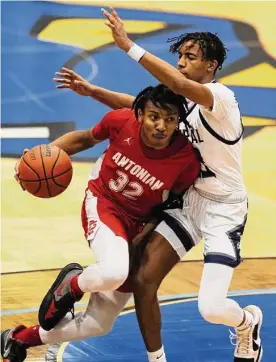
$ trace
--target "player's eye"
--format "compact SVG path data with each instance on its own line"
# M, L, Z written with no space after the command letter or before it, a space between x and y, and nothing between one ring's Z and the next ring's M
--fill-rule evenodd
M168 119L167 117L167 122L174 122L178 119L174 117L169 117Z

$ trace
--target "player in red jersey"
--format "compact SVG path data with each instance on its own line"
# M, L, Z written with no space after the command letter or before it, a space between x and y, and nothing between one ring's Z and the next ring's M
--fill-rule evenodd
M41 344L75 340L103 333L102 314L109 312L104 303L98 308L97 303L99 299L106 299L110 308L113 295L103 291L114 291L124 284L129 274L129 243L140 230L142 226L151 216L153 209L167 199L169 191L179 194L188 189L198 176L200 169L200 164L194 149L186 137L178 131L178 125L185 115L182 97L175 94L162 84L155 87L148 87L137 96L133 104L133 109L122 109L109 112L92 130L71 132L55 140L52 144L58 146L71 155L91 147L104 140L109 139L110 145L94 167L90 176L82 209L82 221L87 241L97 261L83 270L79 264L72 263L63 268L42 303L39 313L40 326L28 328L22 326L2 332L2 356L11 362L22 362L26 357L26 349L31 346L36 346ZM79 301L85 292L93 293L85 313L81 312L72 320L65 314L73 308L75 301ZM122 308L130 296L129 292L125 294L118 292L122 303L113 303L118 308ZM93 311L97 310L96 317Z

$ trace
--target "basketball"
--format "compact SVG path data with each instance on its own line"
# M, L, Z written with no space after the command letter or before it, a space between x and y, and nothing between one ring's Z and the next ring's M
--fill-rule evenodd
M72 169L72 164L70 159L66 152L56 146L44 145L39 145L29 150L23 155L18 167L18 177L24 189L36 197L45 198L52 198L64 192L71 182L73 170Z

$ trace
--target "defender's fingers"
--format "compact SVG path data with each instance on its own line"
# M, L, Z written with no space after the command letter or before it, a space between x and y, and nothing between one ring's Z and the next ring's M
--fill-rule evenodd
M53 78L53 81L57 82L55 83L60 83L71 84L71 80L62 78Z

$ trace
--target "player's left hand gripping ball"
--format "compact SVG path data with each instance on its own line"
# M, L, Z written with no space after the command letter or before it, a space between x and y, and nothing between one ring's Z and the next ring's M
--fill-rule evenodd
M16 173L18 180L22 187L24 189L36 197L45 198L49 198L54 197L64 192L71 182L73 172L72 165L70 158L66 152L56 146L44 145L40 145L31 149L24 153L17 167Z

